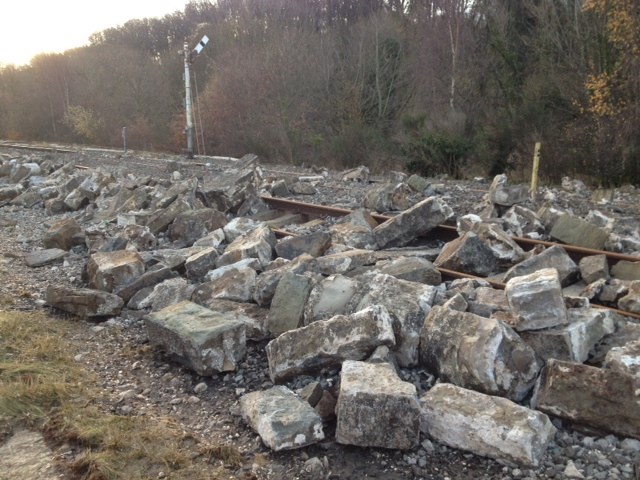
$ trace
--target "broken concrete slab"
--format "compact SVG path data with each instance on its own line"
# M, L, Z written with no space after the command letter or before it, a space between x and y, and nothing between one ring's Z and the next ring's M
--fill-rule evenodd
M403 246L420 236L424 235L437 226L453 217L453 211L445 202L438 198L434 197L429 197L405 211L381 224L374 229L374 236L380 249Z
M83 318L89 318L115 316L119 314L124 304L123 300L117 295L98 290L83 288L75 289L53 285L49 285L47 288L45 299L50 306Z
M176 198L171 204L166 207L160 207L149 216L146 226L148 226L151 232L155 235L165 231L172 223L178 215L191 209L190 204L185 200L181 198Z
M331 235L325 232L318 232L293 237L289 237L279 240L275 246L275 250L278 256L287 259L291 260L302 254L308 254L314 257L319 257L328 249L331 243Z
M544 412L572 423L576 429L585 428L602 432L608 432L625 437L640 438L640 378L632 375L607 369L602 369L581 364L549 359L537 384L532 401L532 407Z
M418 350L421 331L425 316L430 310L436 296L437 288L420 283L401 280L389 275L381 274L365 275L359 279L369 288L355 308L358 311L373 305L383 305L394 319L394 329L396 333L396 345L394 352L398 364L402 367L408 367L417 365L419 360Z
M504 464L534 467L539 466L549 444L553 441L556 429L545 414L519 405L505 398L487 395L450 384L441 383L436 385L420 398L422 431L437 441L451 447L471 452L477 455L493 458Z
M420 432L420 409L415 386L400 379L392 366L388 364L375 364L348 360L343 363L341 372L340 391L336 408L337 419L336 432L336 441L343 444L403 450L411 449L418 444Z
M543 239L545 235L545 227L542 221L534 211L519 205L515 205L503 214L501 218L505 225L505 231L515 236L536 239Z
M271 338L270 332L266 329L268 310L251 303L245 303L213 298L210 298L205 302L199 304L228 318L235 319L245 324L246 334L247 340L258 341L262 341Z
M115 288L114 292L126 302L128 302L138 291L148 287L152 287L161 282L168 279L177 277L178 273L174 271L169 267L158 264L139 276L135 278L129 283Z
M275 451L289 450L302 447L316 443L324 439L322 419L308 403L284 386L275 386L268 390L248 393L240 398L240 407L243 419L257 432L265 445Z
M506 268L518 263L525 259L525 253L519 245L506 233L498 225L484 222L473 225L472 230L478 237L491 251L498 262L499 268Z
M393 276L401 280L423 283L429 285L436 286L442 284L442 276L433 263L426 259L418 257L398 257L377 268L381 273Z
M605 310L586 308L567 309L569 322L566 326L532 331L524 331L520 333L521 337L536 353L544 363L550 358L581 363L586 361L592 348L605 336L614 332L616 327L613 317Z
M312 273L318 271L317 264L314 258L307 254L303 254L290 262L284 259L287 263L281 266L263 272L258 275L255 286L253 299L259 306L268 306L271 302L278 284L283 275L289 271L296 274L301 274L307 272Z
M274 295L269 313L267 325L268 330L275 336L289 330L295 329L301 326L304 316L304 309L312 287L312 279L304 275L298 275L289 271L284 274L279 282Z
M604 229L595 226L577 217L567 214L563 214L555 222L550 232L550 236L559 241L569 244L591 249L602 250L609 236L609 232Z
M82 228L74 218L70 217L54 222L45 233L43 237L43 244L45 248L59 248L63 250L68 250L74 246L79 245L84 243L84 233Z
M530 274L512 278L506 283L505 292L516 321L514 327L516 331L535 330L568 324L568 319L561 286L557 270L552 268L546 268Z
M375 264L376 260L374 252L369 250L357 249L329 254L317 258L317 266L320 273L327 275L343 274L360 267Z
M431 311L425 320L420 341L420 363L443 381L492 395L503 396L519 402L525 397L535 382L540 366L533 350L509 327L500 321L436 306Z
M331 237L331 243L335 245L344 245L350 248L374 250L378 247L373 232L373 228L378 224L365 210L357 210L344 218L349 218L349 221L341 221L332 226L329 230Z
M529 258L523 261L509 269L504 276L503 281L507 282L512 278L530 274L545 268L555 268L558 272L559 277L562 287L566 287L578 280L580 272L578 265L573 261L561 246L557 245L546 249L540 253Z
M189 301L183 301L146 316L144 320L147 333L151 344L162 348L174 356L182 363L203 377L217 373L235 370L239 361L243 359L246 353L246 340L244 323L232 317L213 311Z
M444 245L438 258L434 261L434 265L439 268L448 269L485 277L497 272L499 268L498 260L489 246L484 243L475 232L467 232L462 236Z
M351 315L338 315L328 320L310 323L308 326L285 332L267 344L266 349L269 365L270 378L277 384L301 374L315 371L327 367L339 367L346 359L361 360L366 358L380 345L395 346L395 339L391 317L384 307L374 306Z
M113 252L99 252L91 255L87 263L88 284L91 288L111 292L132 283L135 279L144 273L145 267L143 260L137 252L120 250Z
M30 267L34 268L62 261L63 258L67 255L67 251L57 248L52 248L50 249L36 250L29 253L25 256L25 263Z

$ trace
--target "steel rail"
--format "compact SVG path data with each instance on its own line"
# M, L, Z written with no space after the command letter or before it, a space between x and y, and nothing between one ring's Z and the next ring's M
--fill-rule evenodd
M568 244L565 244L514 236L512 239L521 247L528 247L543 246L546 248L554 246L560 246L571 256L579 258L596 255L605 255L609 262L624 260L625 261L636 262L640 261L640 257L636 256L586 248ZM348 215L353 212L348 209L306 203L285 199L266 196L260 198L267 204L277 209L292 212L318 216L329 216L340 217ZM431 231L435 237L440 239L449 238L453 235L458 236L456 228L449 225L439 225ZM376 214L371 215L378 223L382 223L394 217L391 216Z

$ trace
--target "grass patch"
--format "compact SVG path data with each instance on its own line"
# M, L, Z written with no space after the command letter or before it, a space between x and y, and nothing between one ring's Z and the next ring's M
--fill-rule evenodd
M234 478L229 469L236 469L244 463L241 453L230 445L203 445L168 418L133 417L110 414L102 391L95 387L95 379L73 360L74 348L69 336L79 325L70 321L35 313L1 312L0 317L0 428L0 432L8 433L13 425L22 424L43 431L48 439L55 444L67 444L80 451L69 464L63 464L76 478L89 480L144 479L158 478L159 472L163 471L168 479L201 479L220 480Z

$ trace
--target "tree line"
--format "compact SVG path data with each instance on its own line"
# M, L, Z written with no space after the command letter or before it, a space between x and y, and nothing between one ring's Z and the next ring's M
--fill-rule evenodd
M85 143L115 147L122 146L122 127L127 126L129 146L135 149L184 151L185 127L182 45L186 39L192 47L205 33L211 40L192 66L197 96L196 120L201 127L196 144L200 153L239 156L250 151L272 161L338 167L366 165L376 170L403 169L429 176L445 173L456 177L509 171L526 177L535 141L543 141L541 172L551 182L567 174L602 184L640 183L640 6L636 0L244 0L192 1L181 10L161 18L138 19L91 35L89 45L59 54L39 54L26 66L0 65L0 138Z

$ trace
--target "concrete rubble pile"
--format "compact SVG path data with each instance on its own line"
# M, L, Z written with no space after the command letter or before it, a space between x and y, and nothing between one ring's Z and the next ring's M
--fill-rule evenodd
M172 181L74 169L74 164L3 162L0 201L28 208L43 207L53 218L40 248L25 261L34 268L60 261L70 250L87 254L84 285L74 289L51 285L45 294L48 305L84 318L137 315L144 320L150 342L202 376L234 371L247 353L247 342L264 342L272 387L240 397L241 415L267 446L277 451L302 447L325 439L324 423L335 422L335 440L341 444L411 450L424 438L513 465L537 466L560 425L640 439L640 348L637 342L615 343L631 320L610 310L591 308L592 300L640 314L640 262L621 262L610 267L602 256L586 257L577 265L561 247L525 252L510 236L548 239L631 254L640 252L639 221L619 223L594 210L585 219L553 206L553 198L537 212L523 206L530 194L522 186L508 187L505 176L497 176L477 213L456 217L452 209L428 180L415 176L372 188L363 208L338 221L309 221L306 233L278 239L271 228L274 224L260 195L308 194L324 180L324 174L308 178L268 177L251 155L224 179L188 179ZM447 221L457 226L460 237L422 255L403 248ZM443 282L437 267L504 280L506 290L495 289L483 278ZM368 168L344 172L343 182L369 182ZM378 225L369 210L400 210L400 214ZM428 372L428 382L412 382L412 371ZM333 385L299 380L333 377ZM239 306L250 304L260 315L246 315Z

